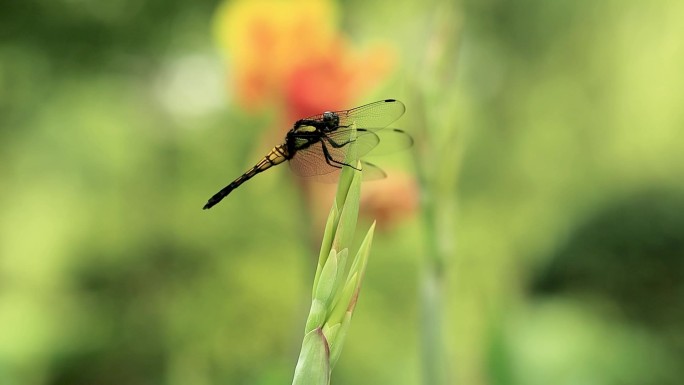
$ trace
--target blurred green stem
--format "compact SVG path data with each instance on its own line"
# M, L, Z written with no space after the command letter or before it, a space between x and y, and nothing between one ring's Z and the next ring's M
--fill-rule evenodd
M432 38L427 47L421 70L416 72L423 75L416 78L412 93L415 98L412 103L416 118L416 141L415 162L421 193L421 204L427 252L424 259L421 283L421 336L423 383L427 385L439 385L451 383L453 367L446 350L444 330L444 304L445 269L446 263L454 258L453 240L455 233L453 222L455 214L454 198L461 150L457 135L453 92L443 92L455 86L455 65L457 61L460 31L460 21L454 5L441 3L436 9L434 19L430 26Z

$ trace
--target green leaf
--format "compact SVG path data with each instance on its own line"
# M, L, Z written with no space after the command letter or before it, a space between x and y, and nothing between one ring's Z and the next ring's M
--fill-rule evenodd
M332 301L332 295L338 275L338 259L337 254L334 249L331 250L328 258L321 272L319 281L314 292L314 298L323 302L327 305Z
M305 333L309 333L311 331L324 325L325 320L326 321L328 313L328 308L324 302L313 298L310 310L305 327Z
M340 176L338 184L338 190L336 196L336 204L339 209L340 204L344 205L347 199L348 192L353 190L352 185L352 179L360 172L351 167L343 167ZM353 145L349 146L345 158L345 164L352 164L356 163L356 167L360 169L360 163L354 159L356 159L356 147ZM350 131L351 133L349 140L353 141L356 140L356 127L354 123L354 129Z
M329 364L332 371L333 366L334 367L340 356L347 332L351 323L352 314L351 310L345 313L344 318L341 323L335 326L338 326L328 339L330 348L330 357Z
M338 323L333 325L328 323L326 323L322 330L325 337L328 342L328 343L332 350L332 347L337 337L339 331L342 324Z
M341 252L337 253L338 263L337 275L335 278L335 284L333 289L333 293L339 292L339 288L344 282L343 276L344 276L349 253L349 249L345 248Z
M351 276L352 272L360 272L362 281L365 271L367 265L368 257L369 259L370 248L372 244L376 222L374 221L367 233L364 239L350 268L349 275Z
M339 250L350 247L351 245L356 227L360 202L360 194L361 172L347 167L344 168L353 170L353 175L350 187L342 208L341 209L339 221L332 245L332 248Z
M305 335L296 367L292 384L295 385L328 385L330 380L329 351L329 347L326 339L320 328L313 330Z
M339 357L346 334L350 324L364 274L374 231L375 223L371 226L355 256L349 271L345 270L349 256L349 250L356 227L359 209L360 195L361 172L351 167L343 167L341 175L336 199L327 220L312 290L312 302L305 329L306 333L295 372L294 384L328 384L330 377L330 370Z
M316 289L321 271L332 248L332 242L334 238L339 218L339 211L336 203L334 203L327 219L320 250L316 273L314 280L313 290Z
M335 324L340 323L344 314L348 309L350 302L356 291L358 284L358 276L355 272L347 281L342 291L338 295L329 316L327 318L326 323Z

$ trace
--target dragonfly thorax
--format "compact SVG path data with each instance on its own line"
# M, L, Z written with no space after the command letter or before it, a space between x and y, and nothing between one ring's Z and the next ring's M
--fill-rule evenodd
M320 141L323 135L321 130L312 125L300 125L289 131L286 135L284 147L287 152L286 158L290 159L295 155L297 151L307 148Z

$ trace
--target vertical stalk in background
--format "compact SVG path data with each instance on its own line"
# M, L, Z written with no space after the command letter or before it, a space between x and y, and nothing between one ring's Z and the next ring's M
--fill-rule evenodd
M455 377L451 372L459 367L448 357L444 334L444 307L445 265L455 258L454 246L455 189L462 151L456 126L455 106L457 102L455 90L456 65L459 45L460 20L454 5L450 1L438 4L431 25L431 39L426 46L425 56L417 75L414 79L411 93L415 98L412 103L415 119L415 162L421 194L421 204L427 252L423 259L423 270L421 278L421 338L423 383L427 385L452 384Z
M305 329L305 335L293 379L293 385L329 385L331 372L340 355L344 341L355 307L364 275L374 231L375 223L370 228L349 268L346 269L348 255L356 225L358 215L360 195L361 172L349 167L344 167L341 175L337 194L327 221L314 280L311 306Z

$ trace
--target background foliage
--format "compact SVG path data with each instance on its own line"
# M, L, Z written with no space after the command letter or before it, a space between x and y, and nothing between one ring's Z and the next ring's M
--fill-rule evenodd
M28 0L0 3L0 384L273 384L290 382L302 334L322 223L332 198L296 181L284 165L255 178L209 212L200 210L208 196L267 153L295 118L324 109L350 107L390 96L404 101L409 109L399 124L420 139L414 154L388 158L389 180L365 185L367 219L380 217L363 291L345 347L331 382L339 384L412 384L421 381L419 338L419 285L432 238L442 254L445 340L451 384L676 384L683 374L684 172L684 75L684 3L672 1L407 1L296 2L270 13L271 1L237 2L159 0L67 1ZM267 30L286 31L300 16L308 29L276 43L283 60L247 39ZM421 213L419 197L432 199L438 213L434 228ZM222 28L237 14L241 29ZM412 176L417 169L427 173L422 180Z

